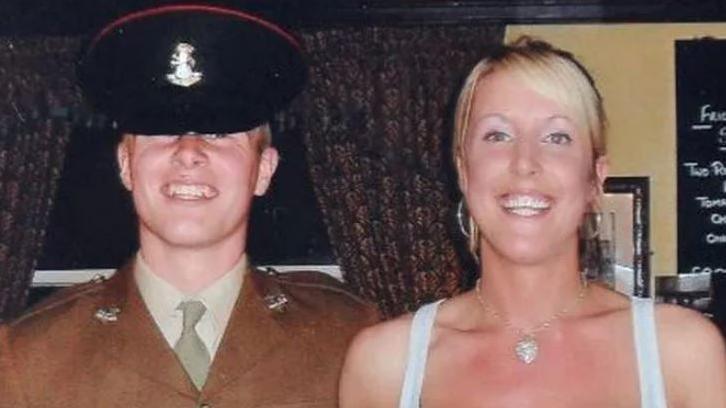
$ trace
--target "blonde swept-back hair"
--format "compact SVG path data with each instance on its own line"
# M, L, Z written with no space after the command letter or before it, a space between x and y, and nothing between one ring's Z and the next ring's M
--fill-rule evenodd
M455 109L453 143L453 157L457 173L462 171L462 166L466 158L466 138L474 95L481 80L494 72L507 72L517 77L527 86L544 96L553 100L569 111L574 113L577 124L587 131L591 141L593 164L607 153L606 133L607 121L601 96L590 73L571 53L557 48L546 42L523 35L511 43L496 47L489 55L474 66L466 78L459 95ZM478 258L479 230L473 219L469 216L469 250ZM595 173L593 166L593 177Z

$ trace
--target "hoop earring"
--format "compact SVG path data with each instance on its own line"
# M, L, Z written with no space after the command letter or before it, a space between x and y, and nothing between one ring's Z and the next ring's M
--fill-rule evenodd
M468 212L465 207L464 199L463 198L457 203L456 217L459 229L462 234L467 238L471 238L471 234L467 226L469 222L469 217Z
M601 234L602 219L603 217L601 212L597 211L595 212L587 213L586 220L584 227L585 231L585 239L589 240L593 240L599 238Z

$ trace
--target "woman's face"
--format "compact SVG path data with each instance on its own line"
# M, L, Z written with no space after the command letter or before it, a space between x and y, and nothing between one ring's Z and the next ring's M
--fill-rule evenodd
M463 142L464 151L459 170L461 187L471 214L481 231L480 246L485 251L492 251L517 263L536 264L561 256L577 256L578 228L589 203L596 198L598 186L605 177L606 165L604 158L600 158L593 169L592 144L588 133L574 115L559 104L526 86L520 79L506 71L495 71L480 81L473 97L469 122Z

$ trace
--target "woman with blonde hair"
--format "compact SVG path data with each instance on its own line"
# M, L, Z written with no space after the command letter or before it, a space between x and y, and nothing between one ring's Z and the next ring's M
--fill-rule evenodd
M572 55L545 42L524 38L502 47L474 67L462 88L456 110L453 149L459 184L470 216L470 247L480 261L481 276L473 290L447 300L426 305L417 312L366 329L357 336L348 353L340 384L340 407L645 407L652 408L669 407L726 407L726 355L722 338L715 327L699 314L673 305L654 305L650 300L626 297L583 278L579 257L580 233L586 213L597 210L608 167L605 135L606 121L601 98L589 73Z

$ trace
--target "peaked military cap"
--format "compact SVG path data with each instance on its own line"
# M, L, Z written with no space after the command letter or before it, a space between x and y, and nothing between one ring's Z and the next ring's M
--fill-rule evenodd
M135 12L111 22L91 39L80 58L77 71L82 90L91 105L114 120L121 130L138 134L226 133L251 129L267 121L299 93L307 79L307 69L299 42L290 34L273 23L241 11L204 5L171 5Z

